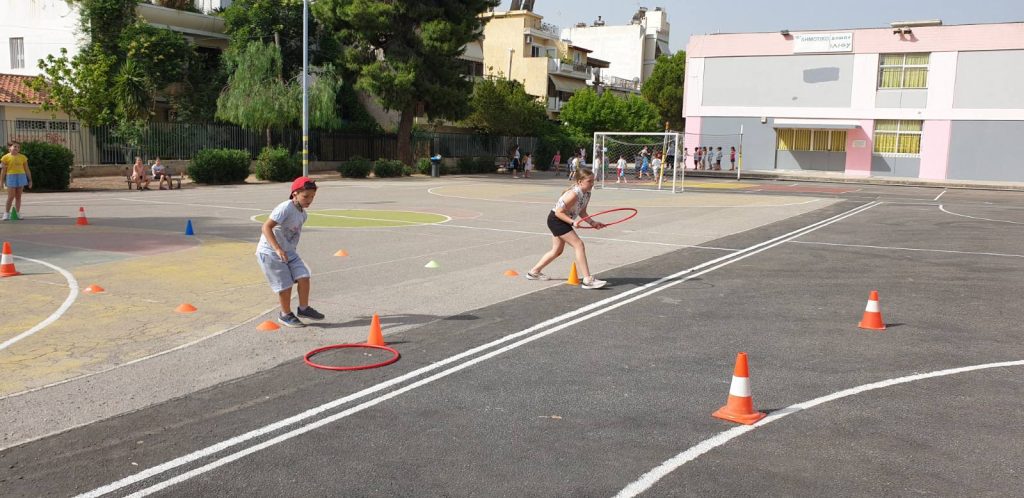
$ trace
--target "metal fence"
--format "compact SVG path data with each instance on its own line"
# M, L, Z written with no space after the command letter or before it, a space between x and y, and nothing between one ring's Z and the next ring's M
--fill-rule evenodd
M151 123L145 128L138 146L130 146L116 134L113 125L81 129L76 122L35 119L0 120L0 142L21 141L43 141L66 146L74 152L76 164L129 164L136 155L148 160L157 157L167 160L190 160L198 151L209 148L225 148L246 150L254 160L267 143L266 131L247 130L235 125L172 123ZM517 137L471 134L416 132L413 138L414 157L440 154L445 157L472 157L505 156L518 144L523 151L535 150L538 140L534 137ZM310 159L316 161L345 161L357 156L367 159L394 159L398 157L397 136L393 134L365 134L312 130L310 134ZM301 152L301 129L270 130L270 143L287 148L291 152Z

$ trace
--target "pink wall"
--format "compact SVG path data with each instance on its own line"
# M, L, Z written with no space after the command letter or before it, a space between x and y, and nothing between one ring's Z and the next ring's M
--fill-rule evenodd
M698 116L687 116L685 126L684 147L688 149L690 153L690 158L687 159L692 168L692 155L694 148L699 145L699 135L701 132L702 122L702 118Z
M853 53L922 52L950 52L980 50L1001 50L1024 49L1024 23L1002 23L998 24L957 25L930 27L914 27L910 35L895 35L890 28L793 31L794 34L822 32L853 32ZM773 33L752 33L701 35L692 35L686 48L688 57L760 56L767 55L793 55L793 37Z
M861 120L858 128L852 129L847 132L845 173L852 176L870 176L873 146L873 141L871 136L873 128L873 120ZM863 141L863 147L854 147L857 141Z
M932 179L945 179L947 175L951 130L951 120L928 120L923 123L919 178Z

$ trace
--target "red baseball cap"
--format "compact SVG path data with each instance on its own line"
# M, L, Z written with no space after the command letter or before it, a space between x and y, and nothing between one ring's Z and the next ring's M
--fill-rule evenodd
M314 181L308 177L303 176L297 178L292 182L291 189L291 194L293 194L297 191L311 189L315 190L317 187Z

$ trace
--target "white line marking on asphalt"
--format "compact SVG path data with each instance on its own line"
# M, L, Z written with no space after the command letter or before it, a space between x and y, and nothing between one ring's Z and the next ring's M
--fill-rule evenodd
M934 201L938 201L947 191L947 189L945 189L932 200Z
M0 344L0 351L5 349L21 340L30 336L43 329L57 320L67 311L77 298L79 290L78 282L71 273L64 269L47 262L35 259L18 256L13 257L32 262L49 267L60 273L64 277L68 284L69 292L68 296L59 308L43 321L30 329Z
M932 249L907 248L903 247L881 246L850 244L843 244L819 242L801 241L790 241L791 243L813 245L821 245L841 247L851 247L875 249L911 251L944 253L974 255L980 255L1006 257L1024 258L1024 255L999 253L961 251Z
M616 494L614 498L623 498L634 497L647 490L662 478L685 464L739 436L792 414L835 400L869 391L926 379L991 368L1020 366L1024 365L1024 360L1019 360L963 367L930 372L885 380L854 387L790 406L771 413L766 417L752 425L741 425L722 432L687 449L648 472Z
M874 207L881 203L872 202L737 251L609 297L544 321L521 331L473 348L394 378L292 416L150 468L82 494L78 497L99 497L190 463L210 456L253 439L262 437L358 399L386 389L499 345L530 334L535 334L398 389L320 420L312 422L253 446L235 452L205 465L160 482L130 495L139 497L148 495L309 431L353 414L426 384L550 334L677 285L691 279L746 258Z
M1024 223L1012 221L985 218L965 215L949 211L944 208L944 205L938 205L939 209L944 212L951 215L959 216L967 218L987 221L1007 223L1016 224L1024 224Z

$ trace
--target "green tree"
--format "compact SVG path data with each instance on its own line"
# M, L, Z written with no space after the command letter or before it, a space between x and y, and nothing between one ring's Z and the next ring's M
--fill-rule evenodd
M480 38L482 31L478 15L501 3L494 0L321 0L312 5L314 14L325 27L337 32L347 47L343 54L343 68L354 76L356 88L373 94L386 109L399 111L401 115L398 132L398 154L403 163L411 166L413 159L411 142L414 117L422 111L431 119L463 119L469 112L468 98L473 84L464 77L464 65L458 58L467 43Z
M632 95L625 99L618 97L610 91L605 91L599 96L589 87L576 92L562 108L560 112L560 117L570 136L577 143L590 143L595 131L655 132L660 130L658 113L656 108L640 96Z
M287 81L280 77L282 71L280 51L275 45L254 41L249 43L240 51L228 53L225 61L229 76L227 86L217 101L217 118L254 130L266 130L267 147L272 146L271 130L296 124L301 116L301 83L293 80ZM309 89L310 115L311 124L323 128L337 128L340 124L334 110L340 83L333 67L328 65L311 74L312 82Z
M683 90L686 54L683 50L671 56L662 56L658 58L651 75L641 89L641 93L645 99L657 108L662 122L668 122L671 128L675 130L682 130L684 126L682 114Z
M543 105L534 97L527 94L522 83L516 80L498 79L483 79L475 83L470 102L471 113L463 123L468 126L489 134L523 136L535 134L540 127L548 123L546 112Z

